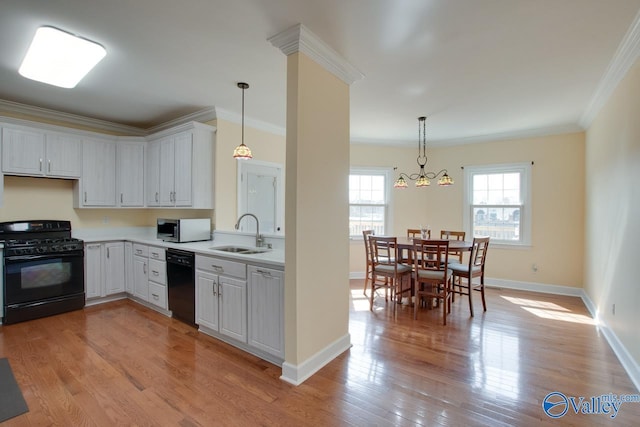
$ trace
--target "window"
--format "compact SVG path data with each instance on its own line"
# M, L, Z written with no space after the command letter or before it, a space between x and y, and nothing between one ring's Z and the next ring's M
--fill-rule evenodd
M465 167L465 198L464 223L467 234L474 237L489 236L494 243L510 245L529 245L531 238L531 215L530 164L521 163L517 164L478 166Z
M349 178L349 231L350 237L362 237L362 230L373 229L376 235L384 235L387 229L389 200L390 189L389 188L390 179L389 170L356 169L352 169Z

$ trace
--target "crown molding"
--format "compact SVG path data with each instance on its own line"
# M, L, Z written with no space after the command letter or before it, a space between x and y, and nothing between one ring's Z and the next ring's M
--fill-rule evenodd
M53 110L0 99L0 110L21 114L43 120L47 120L87 127L92 129L130 136L138 136L142 137L161 132L164 130L192 122L199 122L204 123L216 119L216 111L214 107L209 107L146 129L88 117Z
M298 24L268 39L274 47L278 48L287 56L297 52L302 52L349 85L358 80L364 78L364 74L359 71L345 59L302 24Z
M124 134L134 136L143 136L147 134L145 130L140 128L103 120L67 113L30 105L4 100L0 100L0 109L14 113L26 115L45 120L57 121L91 128L97 130Z
M252 128L281 136L286 136L286 128L262 121L245 117L245 125ZM216 118L237 124L242 124L242 116L240 114L219 108L215 108L215 112Z
M580 119L580 124L584 129L588 129L592 122L608 100L615 89L628 72L640 55L640 12L637 13L631 25L613 57L605 73L600 81L592 98Z
M146 134L154 134L170 128L182 125L186 123L193 122L199 122L203 123L211 121L216 119L216 111L215 107L209 107L190 114L168 121L156 126L151 127L146 129Z

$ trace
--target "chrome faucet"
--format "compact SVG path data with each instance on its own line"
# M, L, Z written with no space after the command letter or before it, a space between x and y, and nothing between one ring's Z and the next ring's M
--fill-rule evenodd
M256 221L256 247L261 247L263 242L262 236L260 235L259 230L259 221L256 215L255 215L251 213L245 213L239 217L235 225L235 229L238 230L239 228L240 222L245 216L249 216L253 217Z

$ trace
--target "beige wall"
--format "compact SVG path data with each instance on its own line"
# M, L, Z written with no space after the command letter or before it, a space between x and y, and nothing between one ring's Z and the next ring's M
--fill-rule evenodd
M582 259L584 215L584 133L573 134L445 147L428 148L428 170L447 169L455 184L449 187L438 187L434 181L430 187L419 189L412 187L406 190L393 190L393 234L404 235L407 228L414 228L427 223L437 234L442 229L463 230L463 175L462 166L499 163L534 162L532 169L532 220L532 247L517 249L491 248L487 260L487 276L504 280L576 287L583 287L583 263ZM398 166L399 170L413 172L419 169L415 161L418 148L406 149L351 145L351 166ZM364 249L360 241L351 243L351 273L364 272ZM539 270L533 273L532 266L535 262Z
M586 187L587 191L586 214L585 289L597 308L599 317L610 327L635 360L636 366L640 363L640 337L637 326L640 322L640 284L636 267L640 237L640 134L640 63L636 62L588 129L586 141Z
M215 191L216 206L215 219L215 228L219 230L234 230L234 226L238 217L237 206L237 163L244 160L236 160L232 157L234 148L241 143L241 126L242 125L219 119L211 124L217 127L216 140L216 160L215 166L216 170ZM245 125L245 143L252 151L254 159L267 162L278 163L284 166L285 162L285 147L286 141L284 136L274 134L249 127Z

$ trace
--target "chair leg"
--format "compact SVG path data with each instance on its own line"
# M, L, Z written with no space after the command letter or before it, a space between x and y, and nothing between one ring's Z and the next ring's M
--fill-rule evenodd
M472 300L472 278L470 275L468 278L468 286L469 284L468 291L469 306L470 312L470 316L473 317L474 317Z
M486 306L485 295L484 276L483 274L480 278L481 286L480 284L481 297L484 311L486 312L487 311Z
M372 277L371 289L370 304L370 311L373 311L373 306L375 291L375 277Z
M370 280L370 273L368 270L365 275L365 281L363 291L363 295L366 296L367 296L366 293L367 287Z

